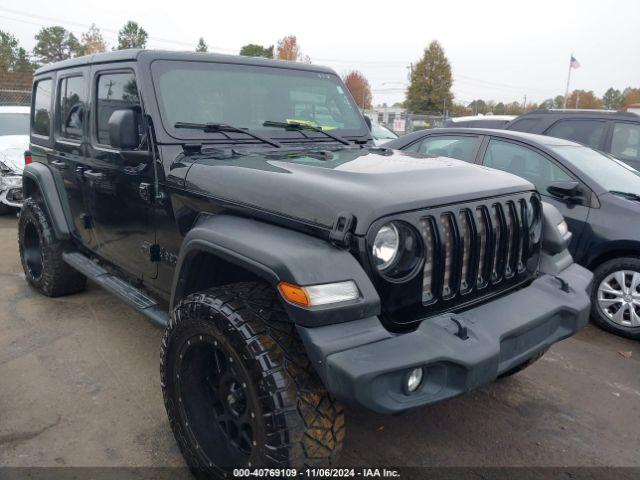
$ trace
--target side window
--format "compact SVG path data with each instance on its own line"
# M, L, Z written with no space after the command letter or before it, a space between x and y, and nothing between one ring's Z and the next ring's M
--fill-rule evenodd
M446 136L431 136L423 140L418 149L419 153L430 155L443 156L453 158L470 162L474 162L476 150L480 142L479 136L460 136L448 135Z
M38 81L35 86L34 93L35 97L33 102L32 117L32 132L46 137L50 136L51 117L52 79Z
M124 109L132 109L138 115L140 120L142 115L136 80L133 72L126 72L122 73L113 73L103 74L98 76L96 103L96 119L97 137L98 143L105 145L109 145L108 121L112 113L117 110ZM142 125L142 121L138 121L139 129ZM140 130L139 135L142 136Z
M548 187L554 182L575 180L557 165L544 156L527 147L504 141L493 139L489 143L483 159L486 166L505 171L521 177L531 182L541 194L548 194Z
M60 132L63 137L76 140L82 140L85 111L85 104L86 100L84 80L82 76L75 76L61 79L59 84L58 95L58 107L60 126Z
M549 128L545 133L546 135L575 141L594 148L599 148L602 139L605 132L606 122L595 120L561 120Z
M541 118L522 118L514 121L507 129L517 131L538 133L538 129L541 122Z
M614 125L611 148L611 153L615 156L621 159L636 160L640 160L640 124L625 123L621 122L616 122Z

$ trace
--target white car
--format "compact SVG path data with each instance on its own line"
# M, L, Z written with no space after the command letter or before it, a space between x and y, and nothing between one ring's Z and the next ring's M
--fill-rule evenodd
M375 145L379 146L391 140L398 138L397 134L380 124L373 121L371 127L371 132Z
M22 203L22 173L24 166L24 152L29 148L29 128L30 108L19 106L0 106L0 214L5 214L16 208L20 208Z

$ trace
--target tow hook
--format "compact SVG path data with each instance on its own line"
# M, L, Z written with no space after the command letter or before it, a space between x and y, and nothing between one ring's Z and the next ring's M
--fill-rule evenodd
M560 282L560 288L563 292L568 293L572 292L571 291L571 289L569 285L565 280L558 276L554 275L553 278L554 278Z
M458 332L454 335L463 340L467 340L469 338L468 336L468 332L467 327L463 325L460 321L453 317L450 317L450 320L456 324L458 328Z

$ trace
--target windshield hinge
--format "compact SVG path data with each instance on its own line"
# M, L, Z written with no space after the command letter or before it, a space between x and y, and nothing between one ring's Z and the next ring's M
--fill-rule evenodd
M351 237L351 231L355 224L355 217L349 213L339 213L335 222L329 235L329 239L334 245L342 247L347 247L350 245Z

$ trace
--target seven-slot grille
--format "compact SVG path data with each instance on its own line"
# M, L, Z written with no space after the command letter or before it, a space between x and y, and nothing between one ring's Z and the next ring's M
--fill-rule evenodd
M531 214L540 214L533 204L531 196L499 199L482 204L454 206L420 218L419 227L423 239L425 259L422 281L422 304L426 306L435 303L440 299L445 300L475 292L474 297L491 293L525 271L530 252L528 219Z

